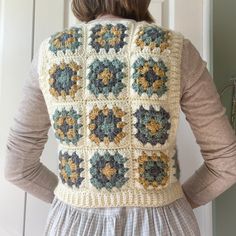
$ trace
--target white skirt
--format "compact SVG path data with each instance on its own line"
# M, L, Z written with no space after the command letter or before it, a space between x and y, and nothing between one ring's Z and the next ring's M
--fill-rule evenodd
M55 196L51 205L45 229L44 236L171 236L200 236L200 230L194 213L189 203L185 198L181 198L168 205L160 207L127 207L105 208L82 208L71 206L61 201Z

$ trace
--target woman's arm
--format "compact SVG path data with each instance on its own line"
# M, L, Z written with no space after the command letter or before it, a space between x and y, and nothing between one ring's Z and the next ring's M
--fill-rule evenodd
M182 63L182 78L185 83L182 87L181 110L185 113L186 119L189 123L198 144L199 144L201 153L204 159L204 163L201 166L182 186L186 196L193 208L205 204L214 199L230 187L236 182L236 138L234 130L232 127L226 114L226 109L222 104L213 79L206 67L206 63L202 59L196 49L189 40L185 39Z
M30 75L29 78L25 81L23 89L23 96L17 111L13 119L14 123L10 128L6 147L6 162L4 172L6 180L12 183L25 191L46 202L51 203L54 197L54 193L53 192L57 184L58 179L56 175L40 162L40 157L48 138L48 133L50 126L49 116L42 92L40 91L37 70L38 52L31 63Z

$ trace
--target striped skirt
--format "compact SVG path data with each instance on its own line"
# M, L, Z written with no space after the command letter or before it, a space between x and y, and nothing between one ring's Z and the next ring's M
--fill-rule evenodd
M160 207L128 207L106 208L82 208L71 206L61 201L55 196L50 208L44 234L46 236L171 236L200 236L200 230L196 218L192 209L186 198L181 198L168 205Z

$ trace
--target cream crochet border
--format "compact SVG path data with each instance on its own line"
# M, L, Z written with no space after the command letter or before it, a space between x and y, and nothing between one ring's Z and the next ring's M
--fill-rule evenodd
M76 191L67 187L59 180L58 184L54 191L55 196L62 201L68 204L78 207L88 208L105 207L118 207L125 206L148 207L156 207L166 205L184 196L183 191L181 185L179 181L172 183L164 189L160 191L143 191L139 189L132 189L120 191L112 192L111 193L107 192L95 193L92 191L82 191L84 190Z
M159 206L167 204L183 196L183 193L179 181L173 176L173 172L175 171L173 158L171 158L170 164L171 170L168 186L158 191L149 190L145 191L141 189L135 189L133 184L129 184L129 188L125 188L120 190L106 191L98 191L94 188L89 189L87 188L75 189L63 184L59 177L59 182L54 192L57 197L63 201L72 205L83 207L136 206ZM171 41L171 45L169 53L171 52L170 56L164 54L154 53L151 55L164 59L170 70L169 75L171 79L168 80L168 86L167 99L152 100L154 105L164 105L166 110L170 112L171 116L171 127L167 144L163 145L158 145L153 149L153 147L147 145L141 149L152 150L164 150L170 157L173 157L176 151L176 132L178 127L180 108L180 98L181 60L183 44L183 38L182 34L168 29L171 33L172 37ZM40 87L44 95L49 114L52 114L54 108L58 105L67 105L72 104L76 106L77 101L62 103L55 102L50 95L48 91L47 74L47 60L57 60L64 57L62 56L46 58L49 38L48 38L43 41L40 47L38 68ZM132 20L116 20L120 23L130 24L131 28L131 40L138 26L146 24L146 22L136 22ZM58 147L70 150L80 150L81 148L72 146L59 144ZM81 23L84 31L85 37L83 38L87 38L86 24ZM131 141L130 152L140 148L132 147L132 142ZM95 24L101 21L106 23L111 21L100 20L92 23ZM149 53L139 53L144 57L149 55ZM82 41L86 46L86 40ZM138 50L134 54L139 55ZM145 98L141 100L145 104ZM82 149L89 150L85 147L82 147ZM133 172L130 177L134 178ZM129 122L132 122L132 115L131 117ZM53 118L50 115L51 123ZM128 168L133 168L132 164ZM88 173L85 177L88 179ZM130 183L131 183L135 180L132 179ZM128 83L128 91L130 91L129 87ZM86 117L84 113L82 117Z

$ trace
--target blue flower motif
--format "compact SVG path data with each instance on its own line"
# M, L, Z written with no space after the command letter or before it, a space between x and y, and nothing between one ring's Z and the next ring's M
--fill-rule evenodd
M107 53L112 48L114 48L116 52L118 52L128 43L124 41L126 40L124 39L128 36L125 32L129 29L123 24L119 23L114 25L109 23L104 25L100 24L96 24L95 26L91 28L91 32L92 31L90 35L91 41L89 44L90 45L94 48L97 53L98 53L103 47Z
M151 104L148 110L146 110L142 105L132 114L137 118L137 122L133 125L137 128L137 132L135 136L138 140L144 144L150 143L152 145L156 145L157 143L164 144L168 137L168 130L170 129L171 125L170 121L169 120L170 116L168 112L162 107L161 106L159 111L155 110L153 106Z
M135 41L136 45L142 50L145 48L143 47L148 47L151 51L154 49L159 47L161 52L162 52L167 48L170 46L168 41L170 38L170 31L159 28L161 27L156 26L152 26L148 25L150 26L142 26L137 33L138 36L137 37Z
M110 142L115 142L118 146L121 141L127 134L124 130L123 128L127 125L127 123L123 121L123 118L127 113L120 108L116 106L115 106L111 109L109 109L106 104L102 109L99 109L97 105L94 105L93 109L92 110L89 114L90 121L89 126L90 133L89 137L91 141L95 142L99 146L100 142L104 142L105 145L109 146Z
M49 91L51 95L57 98L61 95L65 100L66 96L70 96L74 99L77 92L81 87L78 83L78 81L82 80L82 77L78 76L78 72L82 69L82 67L76 63L72 61L68 64L66 64L63 60L59 65L55 64L50 68L49 73L50 76L49 81L50 87Z
M89 181L98 189L105 188L110 191L113 187L121 188L125 183L128 179L129 178L124 176L128 170L129 169L124 167L124 163L129 159L123 157L117 150L114 155L111 155L107 150L104 154L100 154L98 153L100 152L96 151L90 160L91 165L92 165L90 169L90 173L92 177Z
M125 76L125 74L122 70L126 67L125 63L121 62L119 59L115 59L111 60L105 59L103 60L95 59L89 67L90 71L87 77L90 82L87 87L97 98L99 94L102 94L107 98L109 94L110 93L114 94L114 96L118 97L118 96L122 90L126 85L122 82Z
M63 183L67 183L69 186L73 186L74 185L77 187L79 187L84 179L85 178L80 176L82 171L84 171L84 168L81 168L80 165L81 162L85 160L81 158L74 152L70 155L66 152L63 154L61 150L59 153L59 171L60 171L59 175Z
M140 57L133 63L132 67L134 68L134 72L132 75L133 80L132 87L139 95L146 93L149 97L153 95L153 94L157 94L158 97L161 97L168 89L166 85L167 79L166 73L168 69L162 59L160 59L157 61L150 57L147 61L144 57Z
M58 32L54 34L50 37L49 44L49 50L53 52L56 55L58 51L62 51L64 54L68 48L70 50L74 53L82 44L82 28L78 27L72 27L68 29L66 29L62 32Z
M142 151L142 154L138 157L137 161L139 165L139 169L135 170L139 172L139 176L138 180L144 187L146 189L150 186L154 187L155 188L164 187L168 183L169 177L169 159L167 155L160 151L160 156L158 156L154 151L150 157L146 152Z
M60 112L57 108L53 115L53 122L54 120L53 126L55 133L56 138L63 142L65 141L68 144L73 143L75 146L82 136L83 135L79 133L81 126L82 128L82 124L77 122L82 115L78 114L71 106L71 108L68 112L64 107Z

